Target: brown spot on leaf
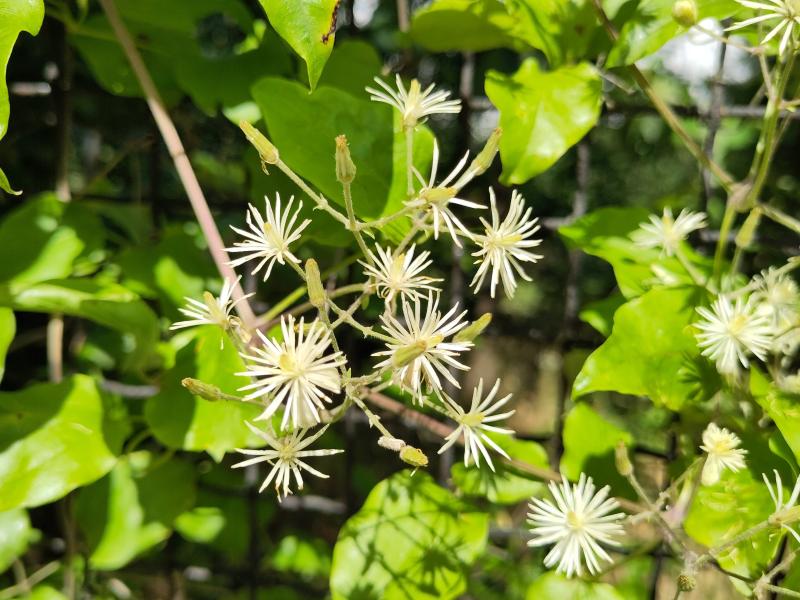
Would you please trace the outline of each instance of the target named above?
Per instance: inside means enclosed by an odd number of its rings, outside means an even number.
[[[322,36],[321,40],[323,44],[327,44],[329,40],[335,33],[337,24],[338,12],[341,0],[337,0],[332,12],[330,26],[328,31]]]

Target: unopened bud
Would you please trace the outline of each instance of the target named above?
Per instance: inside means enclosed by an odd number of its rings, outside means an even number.
[[[499,148],[499,142],[502,135],[502,128],[497,127],[490,135],[484,147],[475,158],[472,163],[470,169],[475,175],[480,175],[489,169],[495,158]]]
[[[391,437],[385,436],[381,436],[378,441],[378,445],[394,452],[400,452],[405,446],[406,448],[406,443],[402,439]]]
[[[752,244],[756,230],[760,222],[762,213],[761,209],[759,207],[755,207],[749,214],[736,236],[735,239],[735,243],[738,248],[747,248]]]
[[[279,160],[279,154],[277,148],[256,128],[246,121],[242,121],[238,124],[249,142],[255,147],[264,163],[271,164],[277,164]]]
[[[685,573],[681,573],[678,578],[678,589],[682,592],[688,592],[694,590],[696,586],[696,579],[693,575]]]
[[[356,167],[351,158],[346,136],[344,135],[338,135],[335,140],[336,146],[335,158],[336,170],[336,175],[337,179],[340,183],[347,184],[352,182],[356,175]]]
[[[404,462],[416,468],[425,467],[428,465],[428,458],[420,449],[407,445],[406,445],[399,452],[400,459]]]
[[[316,309],[322,309],[326,303],[326,293],[322,283],[319,268],[317,263],[313,258],[306,261],[305,268],[306,281],[310,302]]]
[[[698,8],[695,0],[678,0],[673,4],[672,11],[672,18],[680,25],[687,28],[694,26],[698,20]]]
[[[394,352],[392,359],[392,366],[396,368],[401,368],[411,363],[425,352],[427,348],[426,342],[418,342],[404,347],[403,347]]]
[[[633,472],[633,466],[629,457],[627,448],[624,442],[619,440],[615,448],[615,461],[618,472],[624,477],[629,477]]]
[[[483,315],[460,331],[454,336],[453,341],[457,343],[471,342],[479,336],[489,325],[491,323],[492,317],[491,313],[484,313]]]
[[[223,393],[219,387],[191,378],[183,378],[181,384],[192,394],[211,401],[217,401],[223,398]]]

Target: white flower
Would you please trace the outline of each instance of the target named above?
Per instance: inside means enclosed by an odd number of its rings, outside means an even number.
[[[337,369],[346,363],[344,355],[340,352],[324,355],[331,343],[329,331],[316,319],[306,328],[302,318],[296,328],[294,316],[288,315],[281,318],[282,342],[268,338],[258,331],[264,347],[252,349],[253,354],[242,353],[242,357],[249,363],[247,371],[237,374],[255,379],[254,383],[241,387],[240,391],[254,390],[246,396],[245,401],[272,394],[264,411],[256,420],[269,419],[285,401],[286,404],[280,429],[286,429],[290,418],[294,427],[301,427],[320,422],[319,409],[324,407],[323,402],[332,402],[326,392],[338,393],[341,388],[340,374]]]
[[[486,444],[504,457],[509,458],[508,454],[484,432],[488,431],[504,434],[514,434],[513,430],[498,427],[490,424],[507,418],[514,414],[514,409],[500,414],[494,414],[511,399],[513,395],[509,394],[498,400],[494,400],[500,385],[499,378],[486,397],[482,400],[483,390],[483,379],[479,379],[479,385],[474,389],[469,412],[465,412],[461,406],[447,395],[442,394],[442,398],[452,417],[458,422],[458,427],[445,438],[446,442],[437,452],[441,454],[456,442],[462,433],[464,438],[464,465],[469,467],[470,459],[474,462],[476,466],[480,466],[480,454],[482,454],[490,469],[494,471],[494,465],[486,448]]]
[[[749,365],[747,355],[751,353],[763,361],[772,343],[772,333],[769,320],[764,315],[758,315],[749,301],[745,302],[742,298],[738,298],[734,304],[723,294],[717,298],[710,310],[704,307],[697,308],[697,311],[704,319],[694,325],[702,331],[697,336],[699,346],[702,350],[702,354],[715,361],[718,372],[726,374],[734,374],[738,372],[740,362],[746,369]]]
[[[718,482],[721,474],[725,468],[735,472],[745,467],[745,457],[747,451],[738,447],[741,443],[739,437],[725,428],[720,428],[714,423],[710,423],[703,433],[702,438],[703,443],[700,447],[707,455],[701,477],[702,485],[712,485]]]
[[[433,219],[433,226],[434,238],[437,239],[442,225],[447,228],[455,244],[461,248],[461,244],[456,229],[468,237],[473,237],[463,224],[455,215],[450,207],[451,204],[472,208],[485,209],[484,205],[456,197],[460,188],[459,183],[469,172],[465,173],[454,186],[450,186],[465,166],[468,158],[468,153],[465,154],[453,170],[443,181],[436,185],[435,181],[438,169],[439,155],[438,143],[434,139],[433,155],[430,179],[426,182],[419,172],[414,168],[414,173],[422,187],[416,197],[406,202],[407,206],[423,209],[431,212]]]
[[[238,321],[231,317],[231,313],[235,306],[253,295],[248,293],[235,301],[231,301],[231,296],[235,285],[239,283],[241,276],[234,282],[228,279],[225,280],[219,297],[215,298],[209,291],[203,293],[203,302],[188,297],[184,298],[187,302],[186,307],[178,310],[190,320],[176,322],[170,326],[170,330],[174,330],[207,324],[220,326],[227,331],[234,327],[238,326]],[[224,337],[221,341],[221,348],[224,342]]]
[[[494,190],[489,188],[492,219],[491,225],[483,217],[479,218],[485,229],[485,235],[475,237],[481,248],[471,255],[477,257],[476,264],[480,265],[470,285],[475,287],[475,294],[480,288],[491,268],[490,296],[494,298],[498,279],[502,281],[505,293],[509,298],[513,297],[517,284],[514,271],[523,279],[527,281],[531,280],[522,267],[521,262],[536,262],[543,257],[528,250],[541,244],[541,239],[529,239],[540,229],[537,218],[531,219],[532,208],[525,210],[523,197],[516,190],[512,192],[509,210],[505,219],[501,222],[497,208]]]
[[[557,565],[557,571],[567,576],[582,575],[584,562],[591,574],[599,572],[599,560],[612,562],[611,558],[600,544],[618,545],[616,538],[624,534],[624,530],[619,522],[625,515],[621,513],[609,514],[620,507],[615,498],[609,498],[609,485],[596,492],[591,478],[582,473],[577,484],[573,486],[564,477],[560,486],[551,481],[549,488],[556,503],[536,498],[531,499],[528,516],[534,538],[528,542],[529,546],[555,545],[546,557],[544,563],[548,568]]]
[[[775,505],[775,511],[773,514],[781,517],[785,515],[779,514],[794,509],[800,496],[800,476],[796,481],[790,497],[784,503],[784,492],[781,478],[777,470],[774,470],[775,480],[775,487],[772,486],[765,473],[761,475],[769,491],[771,497]],[[779,519],[781,526],[793,535],[796,540],[800,543],[800,533],[788,524]]]
[[[404,298],[402,303],[405,325],[393,315],[385,313],[380,317],[386,332],[393,342],[387,344],[388,350],[377,352],[372,356],[387,356],[384,361],[376,365],[376,369],[392,368],[392,381],[413,394],[415,399],[422,403],[423,382],[429,389],[442,390],[440,375],[456,386],[460,387],[457,381],[449,371],[450,367],[461,370],[469,369],[457,360],[458,355],[472,348],[472,342],[445,342],[446,338],[455,334],[468,324],[463,320],[466,310],[457,315],[458,305],[453,306],[443,317],[438,310],[438,299],[430,291],[427,300],[427,306],[423,315],[422,304],[425,300],[421,298],[414,298],[413,305]],[[398,354],[417,348],[420,354],[398,368],[397,360]]]
[[[414,257],[415,245],[411,246],[408,251],[395,256],[389,247],[384,249],[376,245],[377,254],[368,250],[368,262],[359,261],[365,268],[365,273],[375,280],[379,296],[385,299],[388,305],[398,295],[411,299],[420,296],[419,290],[424,289],[436,291],[436,287],[431,284],[442,280],[433,278],[420,274],[433,262],[429,258],[429,252],[425,251]]]
[[[265,196],[266,222],[254,206],[249,205],[249,211],[245,214],[249,231],[232,226],[230,227],[246,239],[241,242],[236,242],[233,247],[226,248],[227,252],[247,254],[230,262],[231,266],[236,267],[252,260],[260,261],[250,274],[255,274],[267,265],[263,278],[266,282],[276,261],[283,266],[287,260],[297,264],[301,261],[289,250],[290,245],[299,239],[302,232],[311,221],[307,219],[295,227],[303,203],[299,201],[297,210],[290,216],[293,200],[292,196],[282,211],[280,195],[276,193],[276,205],[274,210]]]
[[[303,490],[303,482],[301,471],[304,470],[318,477],[326,479],[330,477],[309,466],[303,459],[310,457],[327,456],[345,452],[340,449],[307,450],[305,449],[326,432],[328,424],[310,437],[306,438],[307,429],[297,430],[280,437],[276,437],[254,426],[250,422],[245,422],[249,429],[255,434],[267,442],[269,448],[264,450],[256,449],[236,449],[242,454],[256,456],[233,465],[232,468],[240,468],[267,461],[272,467],[259,489],[260,494],[274,479],[276,492],[280,501],[282,487],[283,498],[292,493],[290,487],[290,479],[293,474],[298,490]]]
[[[433,83],[423,91],[417,79],[412,80],[407,91],[398,73],[396,77],[397,90],[393,88],[388,84],[376,76],[374,80],[382,89],[367,87],[371,100],[388,104],[398,110],[402,114],[404,128],[413,128],[431,114],[460,113],[460,100],[447,100],[451,92],[435,91]]]
[[[779,54],[783,55],[792,40],[794,28],[800,24],[800,3],[796,0],[766,0],[762,2],[747,0],[735,0],[740,4],[746,7],[758,10],[765,11],[764,14],[736,23],[727,29],[727,31],[737,30],[753,24],[776,19],[780,20],[761,41],[761,45],[765,45],[783,30],[783,34],[779,45]]]
[[[758,305],[756,311],[769,317],[774,329],[774,333],[777,335],[797,324],[800,319],[800,291],[795,281],[790,277],[771,267],[754,278],[754,282],[757,286],[751,297],[752,302]]]
[[[639,228],[631,234],[631,239],[639,246],[643,248],[661,248],[662,255],[673,256],[677,251],[680,244],[691,232],[704,228],[706,224],[706,214],[701,212],[694,212],[683,209],[675,220],[670,207],[666,207],[661,217],[650,215],[650,222],[640,224]]]

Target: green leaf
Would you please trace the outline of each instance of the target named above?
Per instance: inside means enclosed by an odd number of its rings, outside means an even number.
[[[625,597],[610,584],[582,580],[577,578],[569,579],[555,572],[547,572],[537,579],[529,588],[526,595],[527,600],[563,599],[576,600],[625,600]]]
[[[288,2],[281,0],[260,0],[272,26],[278,33],[306,63],[310,89],[314,90],[334,45],[337,11],[339,7],[339,0],[295,0]]]
[[[410,34],[414,42],[432,52],[463,51],[479,52],[491,49],[518,45],[512,34],[517,22],[509,13],[505,5],[499,0],[435,0],[434,2],[415,12],[411,23]]]
[[[625,394],[648,396],[655,403],[677,411],[696,394],[696,388],[689,376],[686,365],[699,355],[697,343],[689,325],[697,320],[695,308],[699,301],[697,288],[656,288],[625,304],[616,311],[611,337],[588,357],[574,383],[573,394],[575,398],[597,391],[614,391]]]
[[[213,326],[197,327],[196,339],[178,352],[175,367],[164,375],[160,392],[155,396],[148,399],[145,405],[145,417],[156,438],[167,446],[193,451],[208,451],[216,460],[220,460],[225,453],[237,447],[253,447],[259,445],[259,439],[249,432],[243,421],[253,419],[261,412],[257,405],[224,401],[213,402],[192,396],[179,382],[185,377],[192,377],[214,384],[227,393],[237,394],[237,389],[246,383],[246,379],[234,374],[245,370],[244,364],[230,339],[225,338],[224,347],[220,350],[220,343],[224,334],[220,328]]]
[[[281,158],[297,173],[318,188],[323,195],[344,207],[341,185],[336,179],[335,168],[334,140],[337,135],[346,134],[352,158],[359,170],[352,184],[352,191],[355,212],[362,217],[379,217],[386,203],[392,176],[392,113],[388,106],[369,101],[366,96],[357,98],[339,89],[321,86],[312,95],[300,84],[280,78],[265,78],[255,84],[251,92],[265,119],[272,141],[279,150]]]
[[[7,308],[0,308],[0,381],[2,381],[5,368],[5,360],[7,352],[16,332],[16,321],[13,311]]]
[[[727,470],[720,481],[712,486],[699,486],[684,524],[685,531],[697,541],[709,547],[717,545],[732,538],[737,534],[767,519],[774,510],[774,504],[765,485],[748,470],[744,469],[734,473]],[[756,577],[766,571],[783,536],[765,531],[745,541],[717,558],[723,567],[744,576]]]
[[[337,45],[333,51],[318,84],[325,85],[338,88],[357,97],[365,97],[365,87],[374,85],[373,78],[381,73],[382,61],[376,49],[371,45],[363,41],[355,39],[348,39]]]
[[[15,509],[7,511],[0,512],[0,573],[4,572],[18,557],[25,553],[29,544],[36,539],[36,532],[31,526],[27,511],[23,509]]]
[[[607,337],[611,334],[614,314],[619,307],[625,303],[625,297],[619,293],[615,293],[604,299],[586,304],[578,315],[580,319],[594,328],[603,335]]]
[[[7,193],[13,195],[19,195],[23,192],[16,190],[12,188],[7,176],[4,171],[0,167],[0,188]]]
[[[100,478],[112,468],[117,460],[112,450],[118,440],[109,439],[108,431],[104,429],[104,413],[103,402],[93,379],[82,375],[76,375],[58,384],[37,384],[17,392],[0,393],[0,489],[4,490],[0,497],[0,511],[21,507],[39,506],[60,498],[74,489]]]
[[[174,459],[158,464],[159,459],[148,452],[137,452],[120,460],[108,476],[80,491],[76,505],[77,521],[86,538],[90,551],[89,562],[94,569],[111,570],[123,567],[140,554],[167,539],[176,517],[191,506],[194,500],[194,467],[187,462]]]
[[[800,396],[782,391],[776,387],[757,369],[753,368],[750,372],[750,389],[753,397],[775,423],[792,452],[796,460],[800,461]]]
[[[330,571],[331,558],[328,544],[320,539],[309,540],[293,535],[289,535],[282,538],[269,559],[270,566],[278,571],[294,573],[306,579],[317,577],[322,578],[328,578]]]
[[[457,597],[466,590],[465,567],[475,561],[485,547],[488,530],[488,517],[458,499],[445,489],[438,486],[426,472],[417,472],[412,477],[409,471],[403,471],[383,481],[373,488],[359,512],[348,520],[340,532],[334,551],[330,583],[333,599],[353,598],[390,600],[403,598],[426,599],[447,599]]]
[[[506,184],[520,184],[548,169],[572,146],[580,140],[596,123],[600,113],[602,85],[596,69],[587,63],[563,67],[547,72],[541,71],[535,59],[529,58],[524,61],[515,74],[508,76],[492,70],[487,73],[485,86],[487,95],[500,112],[500,125],[505,131],[500,143],[500,153],[503,165],[502,181]]]
[[[626,16],[624,23],[619,31],[619,37],[608,56],[606,64],[608,68],[632,64],[642,58],[656,52],[669,40],[686,31],[672,17],[672,7],[675,0],[640,0],[635,6],[635,13]],[[732,0],[695,0],[698,8],[699,19],[712,18],[720,19],[734,15],[741,8]]]
[[[60,313],[84,318],[131,336],[131,348],[125,368],[134,368],[145,363],[159,337],[159,324],[153,311],[130,290],[116,284],[101,284],[91,280],[56,280],[29,285],[0,286],[0,306],[7,306],[19,311],[50,313]]]
[[[561,471],[570,479],[577,480],[582,472],[592,476],[599,487],[608,484],[619,494],[635,497],[632,488],[616,469],[614,453],[617,443],[621,441],[630,446],[634,437],[627,431],[610,422],[585,403],[577,403],[566,416],[563,433],[564,452],[560,464]]]
[[[30,594],[23,597],[26,600],[67,600],[67,597],[55,588],[45,584],[41,584],[34,587]]]
[[[483,464],[479,469],[474,466],[466,467],[460,462],[453,465],[451,472],[453,483],[467,495],[486,497],[490,502],[500,504],[514,504],[542,492],[545,486],[541,481],[535,479],[530,475],[522,474],[499,459],[494,461],[495,473]],[[513,459],[544,468],[549,467],[547,453],[541,445],[535,442],[519,440],[505,435],[496,435],[491,438]]]
[[[24,31],[32,35],[37,35],[42,24],[44,16],[44,4],[42,0],[0,0],[0,141],[7,134],[10,111],[9,96],[6,81],[6,71],[13,47],[20,33]],[[0,169],[0,188],[8,193],[16,195],[20,193],[13,190],[4,172]]]

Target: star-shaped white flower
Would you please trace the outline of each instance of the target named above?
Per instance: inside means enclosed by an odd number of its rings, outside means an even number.
[[[206,291],[203,295],[203,302],[186,297],[187,306],[178,310],[190,320],[176,322],[170,326],[170,330],[174,330],[202,325],[216,325],[227,331],[238,326],[238,320],[230,315],[237,304],[252,296],[253,294],[245,295],[235,301],[230,300],[235,285],[239,283],[241,276],[234,282],[228,279],[225,280],[219,296],[215,298],[210,292]],[[221,348],[224,343],[224,337],[221,341]]]
[[[706,214],[701,212],[692,212],[684,208],[674,220],[671,208],[666,206],[661,217],[650,215],[649,222],[640,224],[639,228],[631,234],[631,239],[639,246],[643,248],[660,248],[662,255],[672,256],[678,251],[680,243],[687,238],[690,233],[706,227]]]
[[[325,433],[329,425],[323,427],[310,437],[305,437],[309,429],[296,430],[288,434],[277,437],[254,426],[250,422],[245,422],[248,428],[256,435],[267,442],[269,449],[236,449],[240,453],[254,457],[233,465],[232,468],[241,468],[262,462],[268,462],[272,467],[259,489],[260,494],[274,479],[276,492],[279,500],[283,498],[292,493],[290,487],[292,474],[295,480],[298,490],[303,490],[303,480],[300,472],[304,470],[313,475],[326,480],[329,476],[313,468],[303,460],[312,457],[328,456],[345,452],[339,449],[306,450],[309,446]]]
[[[701,331],[697,336],[699,346],[702,350],[702,354],[715,361],[717,369],[722,374],[738,374],[740,364],[746,369],[749,365],[748,355],[752,354],[764,361],[772,343],[772,330],[770,320],[765,316],[757,313],[751,303],[740,297],[733,304],[726,296],[720,295],[710,309],[701,306],[696,310],[704,319],[694,325]]]
[[[524,199],[517,191],[513,191],[508,212],[504,220],[500,220],[494,190],[490,188],[490,205],[492,217],[491,225],[482,216],[480,220],[485,229],[485,234],[474,238],[481,248],[473,254],[479,267],[471,283],[477,293],[490,270],[491,272],[490,294],[493,299],[498,281],[502,281],[505,293],[509,298],[513,297],[517,284],[514,272],[527,282],[531,280],[524,270],[521,263],[527,262],[534,263],[543,257],[528,250],[541,244],[541,239],[530,239],[540,229],[537,218],[531,218],[532,208],[525,210]]]
[[[446,442],[437,452],[441,454],[454,444],[463,433],[464,441],[464,465],[469,466],[471,460],[476,466],[480,467],[480,455],[482,455],[491,470],[495,471],[494,465],[488,452],[486,446],[490,447],[505,458],[509,458],[508,454],[488,436],[486,432],[493,432],[503,434],[514,434],[513,430],[499,427],[491,424],[506,419],[515,413],[514,409],[497,415],[498,410],[508,403],[513,395],[509,394],[495,401],[500,383],[499,378],[484,399],[482,377],[473,392],[470,409],[467,413],[457,402],[445,394],[440,395],[454,420],[458,423],[457,428],[445,438]]]
[[[250,274],[256,274],[266,265],[263,280],[267,280],[275,263],[284,265],[287,260],[299,265],[300,261],[290,250],[290,245],[299,239],[303,231],[311,222],[308,218],[295,227],[303,202],[298,203],[297,209],[292,213],[293,196],[282,210],[280,195],[276,193],[276,200],[274,210],[265,196],[266,221],[254,206],[250,205],[245,217],[250,231],[231,226],[233,230],[244,237],[244,241],[234,243],[234,247],[226,248],[229,253],[244,253],[244,255],[230,262],[231,266],[236,267],[251,261],[259,261]]]
[[[441,376],[457,387],[461,386],[449,371],[450,367],[465,371],[470,368],[457,360],[460,353],[467,351],[473,346],[472,342],[444,341],[449,337],[454,335],[468,324],[464,319],[466,311],[459,313],[457,304],[442,316],[438,309],[438,297],[429,292],[427,299],[416,298],[412,301],[402,300],[404,323],[392,314],[385,313],[380,317],[386,334],[394,341],[387,343],[388,349],[372,355],[388,357],[376,365],[376,369],[392,369],[392,382],[411,392],[416,400],[423,404],[423,385],[439,392],[442,388]],[[417,349],[420,353],[416,358],[398,368],[396,359],[399,354],[410,349]]]
[[[450,174],[437,185],[436,178],[438,170],[439,154],[438,143],[434,140],[432,165],[430,178],[427,182],[415,168],[414,173],[422,187],[415,197],[406,202],[407,206],[424,210],[432,214],[434,238],[438,239],[441,228],[446,227],[457,247],[462,247],[456,230],[460,231],[463,236],[472,237],[471,233],[455,215],[452,210],[451,205],[458,205],[470,208],[485,209],[487,206],[456,197],[460,188],[456,179],[464,168],[467,163],[469,152],[465,154]]]
[[[703,443],[700,447],[707,455],[701,477],[702,485],[712,485],[718,482],[723,470],[728,469],[735,472],[745,467],[745,460],[746,450],[739,448],[741,441],[737,435],[725,428],[720,428],[714,423],[709,423],[702,436]]]
[[[761,15],[736,23],[727,29],[727,31],[737,30],[758,23],[778,19],[779,21],[767,34],[761,41],[761,45],[765,45],[783,31],[779,47],[779,54],[783,55],[793,41],[794,32],[800,25],[800,3],[796,0],[767,0],[763,1],[741,0],[735,0],[740,4],[746,7],[765,12]]]
[[[615,498],[609,498],[609,485],[596,492],[592,479],[581,473],[578,483],[572,486],[564,477],[560,485],[551,481],[549,488],[555,502],[534,498],[530,500],[528,517],[533,537],[527,545],[536,547],[556,543],[545,558],[544,564],[549,568],[556,565],[556,571],[569,577],[582,575],[584,563],[592,575],[600,572],[600,561],[612,562],[611,558],[601,545],[616,546],[620,537],[625,534],[620,522],[625,516],[621,513],[611,513],[620,507]]]
[[[398,296],[413,299],[420,296],[420,290],[438,290],[433,284],[442,280],[429,277],[422,274],[432,263],[429,251],[424,251],[415,256],[415,245],[411,246],[406,252],[395,255],[389,246],[384,250],[380,245],[376,245],[376,252],[368,252],[367,261],[359,261],[365,268],[365,274],[374,279],[379,296],[385,299],[388,305]]]
[[[249,377],[256,381],[242,387],[240,391],[254,390],[246,396],[245,401],[268,395],[267,405],[264,411],[256,420],[268,419],[285,403],[281,429],[286,429],[290,419],[294,428],[320,422],[319,409],[324,408],[324,403],[332,402],[327,393],[338,393],[341,388],[341,380],[338,368],[346,363],[344,355],[340,352],[324,354],[331,344],[331,337],[324,325],[315,319],[307,328],[302,318],[296,327],[294,316],[288,315],[281,318],[282,341],[267,338],[261,331],[257,332],[263,344],[263,348],[254,348],[241,354],[248,364],[247,371],[236,374]]]
[[[761,475],[767,487],[771,497],[775,505],[775,510],[773,514],[779,517],[784,517],[785,513],[796,507],[797,503],[800,498],[800,476],[796,481],[793,489],[788,499],[784,503],[784,491],[781,477],[777,470],[774,470],[775,480],[774,488],[765,473]],[[782,519],[778,519],[782,528],[786,529],[800,544],[800,533],[792,527],[790,523],[783,522]]]
[[[447,100],[451,92],[435,91],[433,83],[423,91],[417,79],[413,79],[407,91],[398,73],[396,77],[396,89],[377,77],[373,79],[382,89],[377,89],[370,87],[366,88],[371,100],[387,104],[398,110],[402,116],[404,128],[413,128],[429,116],[435,114],[456,113],[460,112],[460,100]]]

